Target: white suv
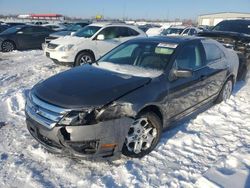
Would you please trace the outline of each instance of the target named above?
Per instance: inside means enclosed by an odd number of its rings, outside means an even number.
[[[89,63],[93,62],[98,59],[103,55],[118,45],[130,39],[137,37],[143,37],[148,36],[142,31],[134,26],[122,24],[99,23],[95,23],[85,27],[77,32],[71,36],[67,36],[63,37],[53,40],[45,46],[45,52],[46,56],[52,59],[56,63],[67,65],[77,66],[85,63]]]

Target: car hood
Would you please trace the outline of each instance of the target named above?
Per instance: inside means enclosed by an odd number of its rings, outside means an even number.
[[[53,40],[53,42],[51,43],[59,45],[76,44],[79,44],[90,39],[82,37],[70,36],[63,36],[65,37],[61,37],[57,39]]]
[[[55,37],[60,37],[69,35],[74,31],[60,31],[50,34],[50,36]]]
[[[200,32],[199,31],[198,36],[209,37],[218,37],[231,38],[235,40],[243,40],[241,39],[245,40],[250,41],[250,35],[248,35],[240,33],[235,32],[221,31],[207,31],[205,32]]]
[[[84,65],[64,72],[54,76],[34,86],[32,92],[39,98],[47,102],[61,107],[73,109],[85,108],[98,106],[99,107],[109,103],[129,93],[150,82],[152,78],[143,77],[139,77],[118,73],[103,69],[90,65]]]

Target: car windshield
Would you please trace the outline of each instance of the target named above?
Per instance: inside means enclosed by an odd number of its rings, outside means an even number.
[[[213,29],[213,31],[225,31],[241,33],[250,35],[250,21],[248,22],[241,22],[225,21],[227,22],[222,22],[216,25]]]
[[[97,31],[101,29],[101,27],[95,26],[87,26],[83,28],[78,31],[74,34],[74,36],[81,37],[89,38],[93,36]]]
[[[114,49],[101,58],[96,66],[116,72],[138,76],[152,76],[154,77],[160,75],[166,67],[169,62],[171,56],[174,52],[178,44],[163,42],[162,43],[156,42],[127,42]]]
[[[7,34],[14,33],[18,31],[24,27],[25,26],[19,25],[18,26],[14,26],[10,28],[7,29],[0,34]]]
[[[180,28],[169,28],[165,30],[161,33],[164,35],[179,34],[181,34],[182,33],[184,29]]]

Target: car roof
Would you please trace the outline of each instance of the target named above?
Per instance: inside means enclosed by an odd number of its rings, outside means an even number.
[[[168,28],[170,28],[183,29],[187,28],[187,26],[179,25],[175,25],[177,26],[173,25]]]
[[[136,41],[141,42],[145,41],[152,42],[165,43],[163,42],[167,43],[171,43],[178,44],[184,43],[190,41],[202,40],[206,38],[202,37],[199,37],[187,36],[156,36],[152,37],[143,37],[130,40],[131,41]]]
[[[250,19],[236,19],[232,20],[224,20],[219,23],[226,22],[232,22],[245,23],[250,23]]]
[[[88,26],[97,26],[101,27],[110,26],[125,26],[130,27],[132,26],[124,23],[119,23],[105,22],[95,22],[97,23],[93,23]]]

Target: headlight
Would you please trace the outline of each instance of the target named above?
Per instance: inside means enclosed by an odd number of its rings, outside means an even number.
[[[62,118],[59,122],[60,125],[70,125],[74,126],[85,125],[94,124],[96,122],[95,117],[96,111],[94,110],[92,111],[72,111],[70,112]]]
[[[72,48],[73,48],[74,45],[72,44],[67,44],[69,45],[64,45],[58,48],[58,51],[68,51]]]
[[[135,114],[133,110],[132,109],[132,104],[126,103],[121,104],[113,103],[112,104],[101,109],[95,109],[87,111],[72,111],[65,116],[60,120],[58,124],[61,125],[68,125],[75,126],[86,125],[90,125],[95,124],[99,122],[111,120],[116,119],[127,116],[128,117],[133,117]]]

